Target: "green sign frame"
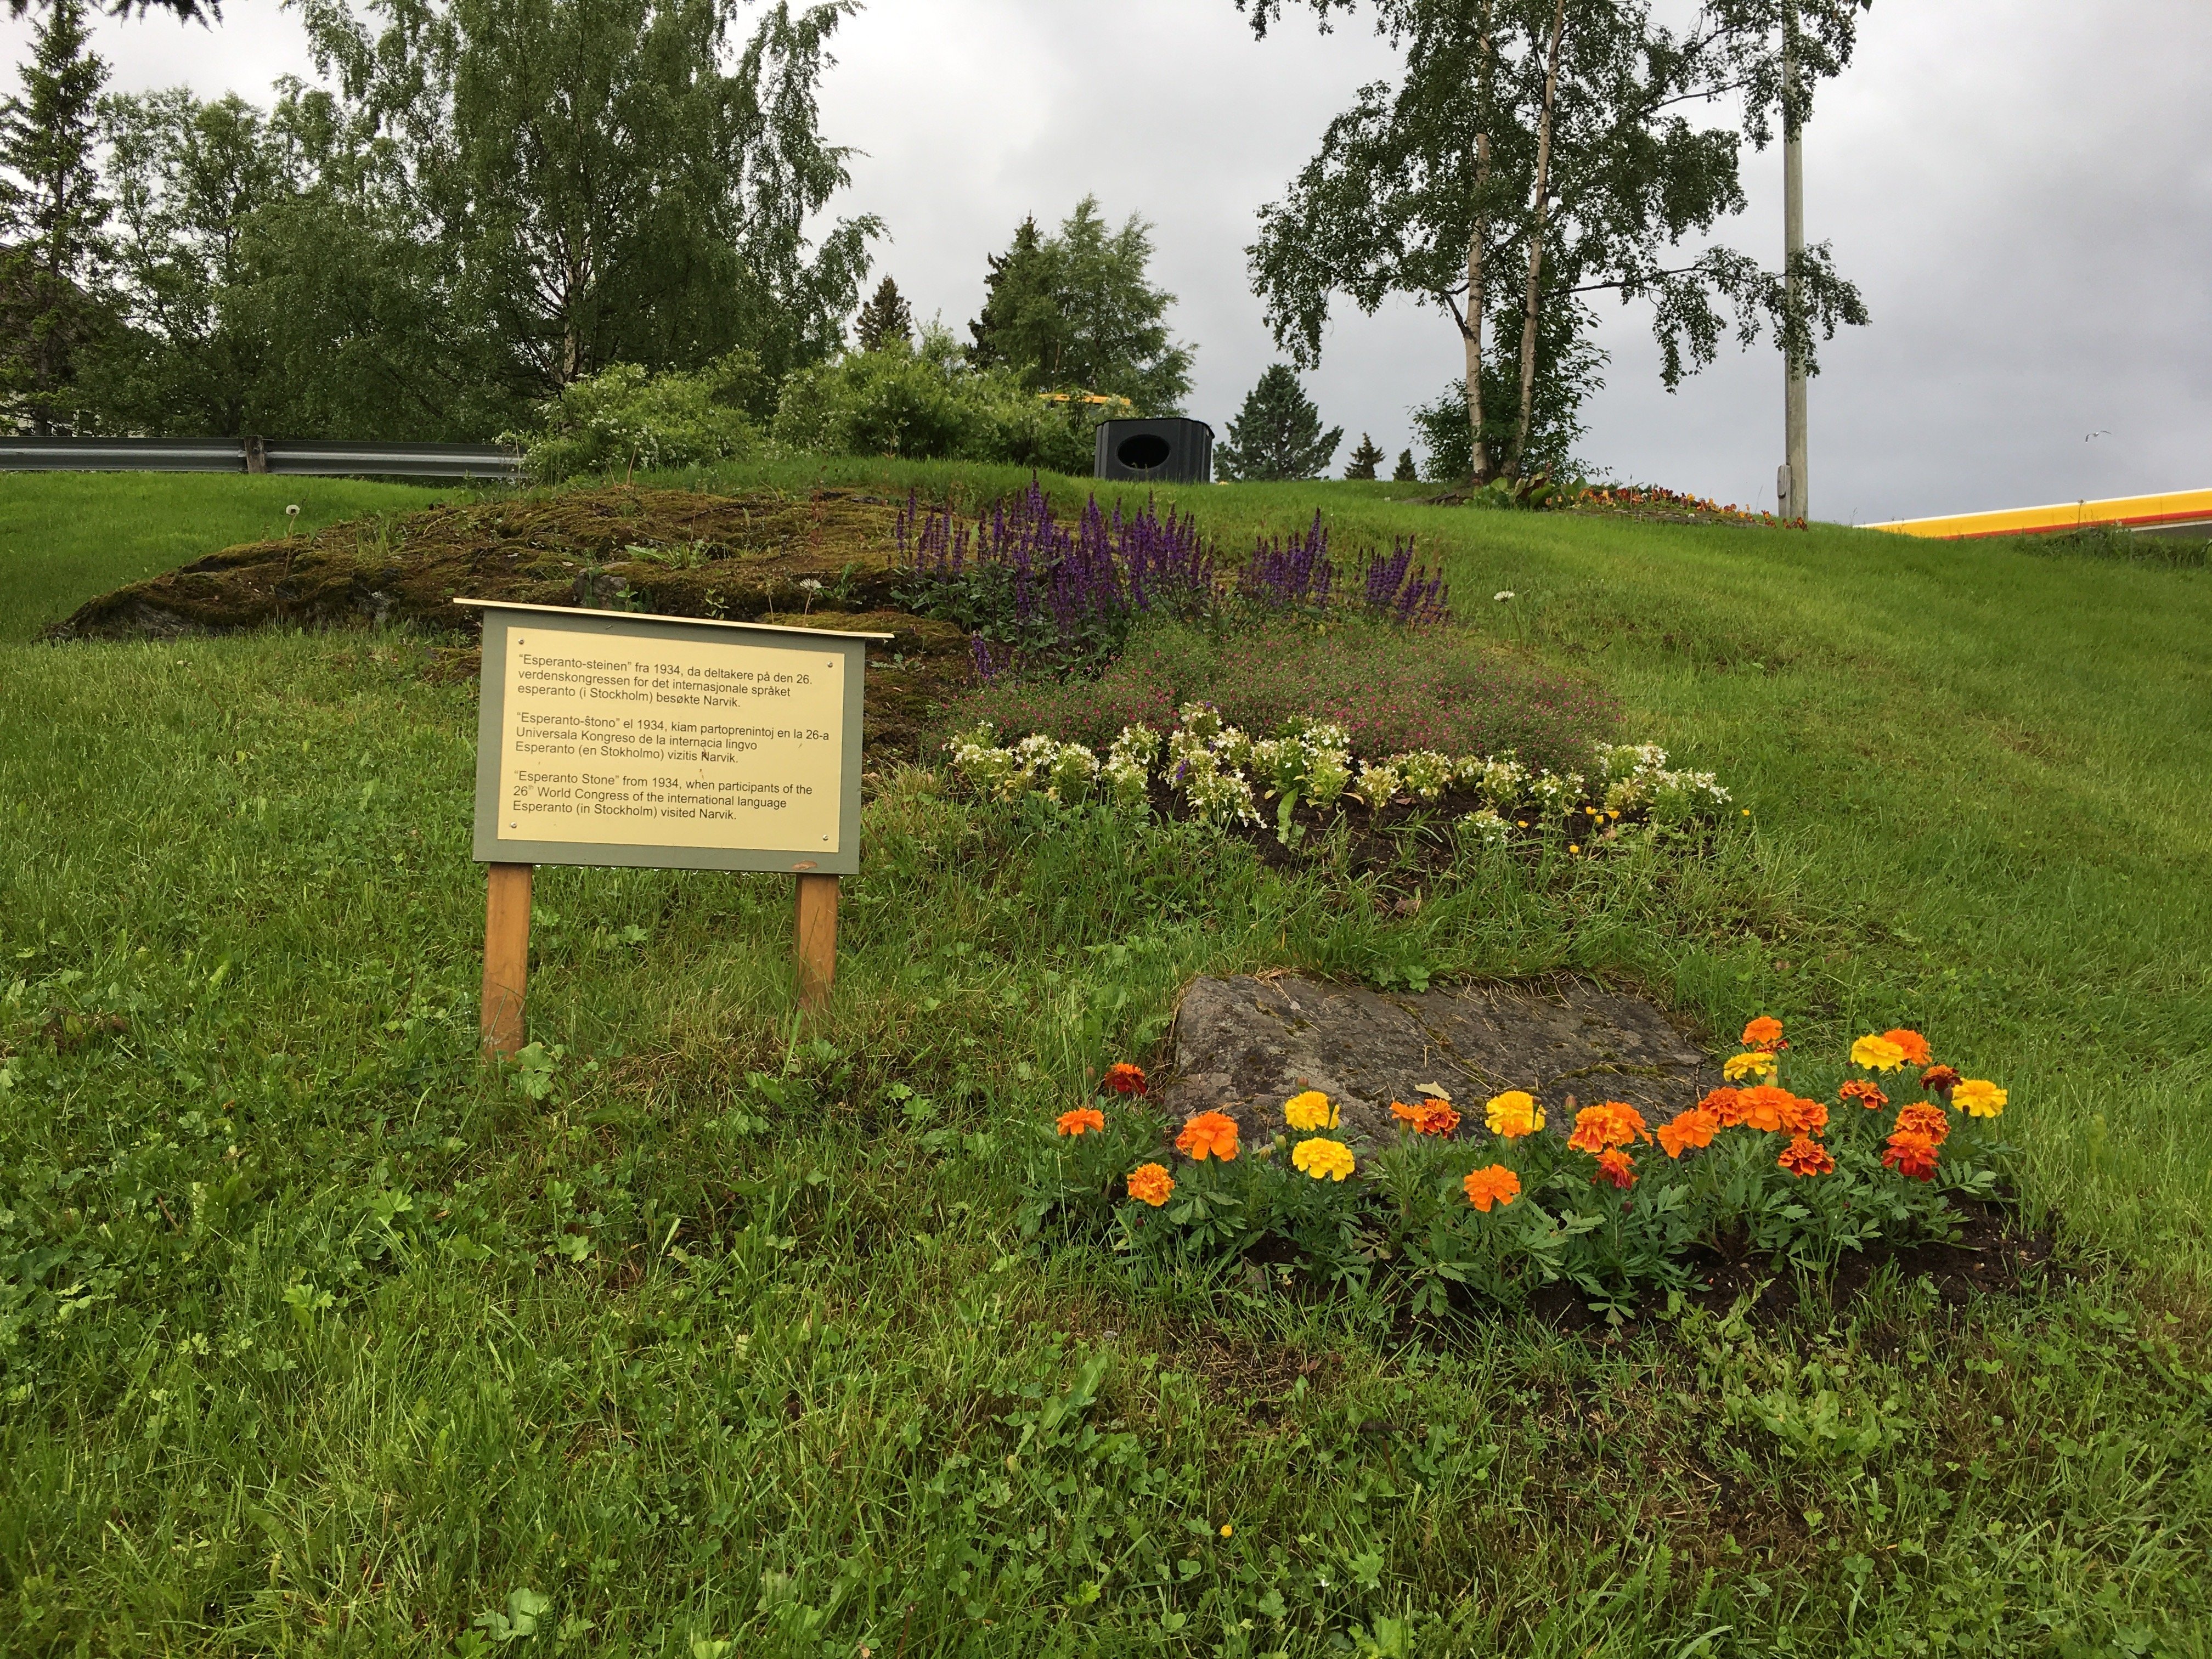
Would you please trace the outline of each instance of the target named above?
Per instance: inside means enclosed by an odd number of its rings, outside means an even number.
[[[866,646],[893,635],[460,599],[454,603],[482,611],[483,627],[473,859],[486,864],[573,866],[854,875],[860,868],[863,716]],[[842,692],[836,844],[817,850],[694,845],[646,845],[576,839],[511,838],[502,833],[501,783],[506,737],[509,657],[514,637],[535,627],[648,647],[659,643],[708,648],[737,645],[788,654],[795,667],[810,657],[836,665]]]

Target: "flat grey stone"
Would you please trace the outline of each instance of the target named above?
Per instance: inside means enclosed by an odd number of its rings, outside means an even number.
[[[1554,1132],[1565,1128],[1568,1097],[1583,1107],[1604,1099],[1626,1101],[1655,1123],[1692,1104],[1721,1080],[1717,1064],[1648,1000],[1572,978],[1473,985],[1395,995],[1286,974],[1194,980],[1182,996],[1172,1032],[1174,1075],[1159,1090],[1159,1104],[1175,1118],[1210,1108],[1230,1112],[1249,1142],[1264,1143],[1283,1130],[1282,1103],[1306,1088],[1325,1091],[1339,1105],[1347,1140],[1386,1146],[1400,1134],[1389,1107],[1443,1090],[1462,1113],[1462,1133],[1481,1130],[1483,1102],[1509,1089],[1526,1090],[1544,1103]]]

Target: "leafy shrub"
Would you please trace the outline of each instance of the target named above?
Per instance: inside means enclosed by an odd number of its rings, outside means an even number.
[[[1600,1102],[1555,1123],[1529,1093],[1508,1091],[1465,1115],[1441,1098],[1390,1105],[1401,1130],[1392,1146],[1356,1148],[1341,1137],[1336,1105],[1317,1091],[1284,1103],[1281,1130],[1265,1146],[1243,1146],[1236,1118],[1206,1110],[1170,1127],[1140,1097],[1126,1066],[1097,1105],[1067,1113],[1032,1143],[1024,1176],[1026,1225],[1123,1249],[1146,1271],[1218,1281],[1221,1265],[1256,1255],[1295,1267],[1322,1284],[1386,1290],[1425,1311],[1443,1312],[1459,1295],[1510,1304],[1557,1281],[1618,1307],[1645,1290],[1686,1287],[1698,1251],[1736,1249],[1814,1271],[1831,1269],[1845,1252],[1950,1237],[1958,1228],[1955,1199],[1990,1200],[2014,1156],[1996,1127],[2005,1091],[1932,1062],[1924,1039],[1905,1030],[1860,1039],[1831,1103],[1780,1086],[1786,1055],[1779,1022],[1761,1018],[1746,1030],[1753,1046],[1729,1064],[1747,1086],[1722,1088],[1657,1127],[1621,1102]],[[1920,1098],[1893,1110],[1887,1090],[1918,1077]]]
[[[978,688],[957,701],[953,714],[962,728],[986,720],[1002,732],[1046,734],[1103,750],[1124,726],[1143,722],[1164,732],[1187,702],[1211,703],[1226,721],[1248,730],[1275,734],[1307,720],[1340,727],[1353,756],[1374,759],[1406,750],[1436,750],[1455,755],[1515,755],[1528,765],[1565,772],[1586,761],[1592,743],[1614,728],[1619,708],[1605,694],[1443,628],[1417,634],[1354,618],[1320,621],[1292,617],[1263,622],[1223,638],[1190,625],[1151,624],[1133,633],[1123,654],[1093,681],[1064,684],[1002,681]]]
[[[956,459],[1017,464],[1065,473],[1089,473],[1092,465],[1096,418],[1089,404],[1048,402],[1026,391],[1011,369],[972,368],[948,331],[934,325],[925,329],[918,349],[893,339],[881,350],[848,353],[830,362],[793,374],[785,384],[772,428],[778,443],[816,453]]]
[[[635,365],[618,364],[572,382],[539,408],[539,425],[531,431],[504,434],[502,441],[521,444],[531,474],[543,483],[616,469],[695,466],[748,455],[757,447],[759,435],[748,411],[765,400],[769,382],[752,353],[737,350],[697,373],[650,374]]]

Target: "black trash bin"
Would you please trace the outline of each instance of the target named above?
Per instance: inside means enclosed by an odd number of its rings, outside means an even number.
[[[1097,428],[1095,476],[1103,479],[1186,483],[1211,482],[1213,430],[1204,422],[1181,418],[1109,420]]]

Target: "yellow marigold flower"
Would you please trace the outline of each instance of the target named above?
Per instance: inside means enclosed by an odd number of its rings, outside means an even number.
[[[1901,1045],[1887,1037],[1876,1035],[1869,1035],[1860,1038],[1853,1044],[1850,1053],[1851,1062],[1866,1069],[1886,1072],[1900,1069],[1906,1062],[1905,1050]]]
[[[1977,1118],[1993,1118],[2001,1115],[2008,1103],[2008,1091],[1987,1079],[1966,1079],[1956,1085],[1952,1091],[1951,1102],[1954,1106]]]
[[[1284,1109],[1286,1121],[1294,1129],[1310,1131],[1337,1127],[1340,1120],[1339,1109],[1326,1094],[1317,1091],[1306,1091],[1286,1102]]]
[[[1544,1113],[1530,1093],[1511,1090],[1490,1099],[1485,1106],[1486,1122],[1491,1132],[1506,1139],[1518,1139],[1544,1128],[1546,1121]]]
[[[1219,1535],[1225,1539],[1233,1537],[1234,1532],[1233,1524],[1224,1522],[1219,1528]]]
[[[1778,1065],[1772,1053],[1759,1050],[1748,1050],[1731,1057],[1723,1065],[1723,1075],[1729,1082],[1737,1082],[1747,1078],[1757,1079],[1771,1079],[1778,1073]]]
[[[1129,1198],[1156,1208],[1162,1206],[1168,1201],[1176,1184],[1164,1165],[1157,1163],[1148,1163],[1133,1170],[1127,1178],[1127,1183]]]
[[[1296,1168],[1316,1180],[1327,1179],[1340,1182],[1355,1170],[1355,1161],[1348,1147],[1340,1142],[1316,1138],[1301,1142],[1293,1152],[1292,1161]]]

